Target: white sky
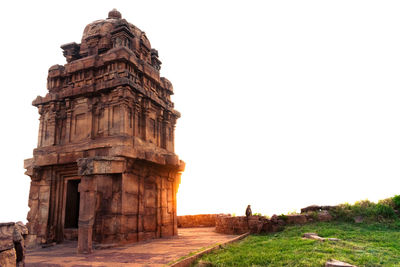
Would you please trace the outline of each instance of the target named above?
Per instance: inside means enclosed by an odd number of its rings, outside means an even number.
[[[154,48],[158,49],[162,65],[161,74],[173,82],[175,93],[174,100],[176,108],[183,114],[176,127],[176,152],[187,164],[178,195],[178,214],[216,213],[220,212],[242,214],[249,203],[254,211],[264,214],[285,213],[312,204],[334,204],[365,199],[376,200],[400,194],[400,75],[400,2],[396,1],[184,1],[71,1],[2,1],[0,5],[1,15],[0,63],[1,83],[0,113],[1,127],[0,221],[26,221],[30,177],[24,175],[23,159],[31,157],[36,144],[38,128],[38,112],[30,103],[38,95],[46,95],[47,70],[51,65],[66,63],[59,45],[74,41],[79,43],[85,25],[97,19],[106,18],[108,11],[115,7],[121,12],[123,17],[145,31]]]

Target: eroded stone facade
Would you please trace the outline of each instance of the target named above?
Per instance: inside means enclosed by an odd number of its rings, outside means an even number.
[[[0,223],[0,266],[9,267],[18,266],[25,266],[25,239],[28,233],[26,226],[21,222],[14,223],[13,221],[8,223]]]
[[[105,243],[124,243],[177,234],[176,195],[184,164],[174,152],[174,131],[176,122],[180,115],[175,109],[170,97],[173,93],[173,86],[166,78],[160,77],[161,62],[158,58],[158,51],[152,48],[144,32],[122,18],[118,10],[109,11],[108,19],[95,21],[86,26],[80,44],[72,43],[61,46],[67,61],[65,65],[54,65],[49,70],[47,87],[49,92],[44,97],[38,96],[33,102],[40,112],[38,147],[34,150],[32,159],[25,160],[26,174],[32,178],[29,199],[28,227],[29,231],[28,241],[29,245],[58,242],[68,239],[78,239],[78,251],[86,253],[92,251],[92,242]]]

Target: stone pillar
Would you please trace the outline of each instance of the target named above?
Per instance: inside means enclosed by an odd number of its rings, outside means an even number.
[[[143,224],[144,204],[143,193],[144,195],[144,177],[140,176],[138,176],[138,202],[137,223],[137,227],[138,241],[140,241],[144,240],[144,236],[143,233],[144,229]]]
[[[143,131],[142,139],[147,141],[151,135],[149,127],[149,117],[150,111],[146,108],[142,111],[143,119],[143,125],[142,123],[143,129],[142,127]]]
[[[134,105],[134,126],[133,135],[137,137],[140,137],[140,129],[141,125],[140,120],[141,119],[140,114],[140,103],[136,101]]]
[[[161,137],[161,147],[165,149],[167,149],[168,137],[168,132],[169,122],[167,118],[165,117],[164,117],[162,122]]]
[[[111,112],[110,111],[111,107],[109,103],[106,103],[104,109],[104,136],[109,136],[110,134],[110,126],[111,120],[110,116]]]
[[[157,176],[157,183],[156,181],[157,187],[157,223],[156,228],[157,226],[157,232],[156,236],[159,237],[163,236],[162,235],[162,195],[162,178],[161,176]]]
[[[55,144],[56,126],[56,110],[55,103],[53,102],[51,103],[50,104],[50,108],[48,112],[48,118],[45,136],[48,138],[45,143],[47,144],[45,145],[53,145]],[[46,135],[49,134],[49,136]]]
[[[65,138],[65,143],[69,143],[70,142],[71,128],[72,116],[71,103],[72,102],[68,99],[65,100],[66,104],[66,121]]]
[[[78,224],[78,253],[92,253],[92,235],[95,216],[96,201],[97,185],[97,178],[95,174],[91,176],[83,176],[79,185],[80,199],[79,219]]]
[[[161,111],[160,114],[157,115],[156,128],[156,144],[157,146],[162,147],[163,125],[163,115]]]
[[[175,152],[175,133],[176,123],[176,119],[175,115],[172,115],[171,120],[171,140],[170,144],[171,148],[169,149],[168,150],[172,152]]]
[[[95,157],[93,158],[82,158],[77,160],[78,168],[78,175],[82,176],[78,189],[80,193],[80,202],[78,226],[78,246],[77,253],[92,253],[93,230],[96,214],[96,205],[98,182],[104,175],[119,173],[123,173],[125,169],[125,159],[117,157]]]
[[[173,140],[174,136],[173,134],[174,122],[173,116],[171,112],[165,112],[164,118],[165,136],[165,149],[172,152],[174,151],[174,144]]]
[[[129,133],[129,129],[130,123],[129,118],[130,120],[129,113],[129,109],[128,104],[127,102],[123,102],[121,105],[120,110],[120,114],[121,126],[120,133],[124,135],[128,135]]]
[[[39,122],[40,120],[39,128],[38,141],[37,146],[40,147],[42,146],[43,139],[42,141],[43,136],[44,120],[43,113],[43,109],[42,105],[39,105],[38,110],[39,108],[39,116],[40,114]]]

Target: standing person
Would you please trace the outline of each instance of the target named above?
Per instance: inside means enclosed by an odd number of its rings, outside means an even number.
[[[251,207],[252,206],[248,205],[245,213],[248,220],[249,215],[250,216],[252,216],[252,212]]]
[[[246,209],[246,213],[245,211],[246,217],[248,228],[250,228],[249,225],[249,216],[252,216],[252,211],[250,205],[248,205]]]

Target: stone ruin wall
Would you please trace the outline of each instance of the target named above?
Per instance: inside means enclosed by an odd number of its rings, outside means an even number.
[[[300,225],[320,221],[330,221],[333,219],[328,210],[319,209],[317,210],[308,210],[301,213],[303,214],[282,215],[278,216],[274,215],[270,218],[262,216],[249,216],[248,218],[245,216],[238,216],[222,215],[216,217],[216,232],[226,234],[234,235],[248,233],[246,232],[255,233],[268,233],[281,231],[287,225]]]
[[[5,267],[21,266],[25,266],[25,239],[28,233],[28,230],[22,222],[13,223],[15,222],[10,222],[8,223],[0,223],[0,266]]]
[[[208,214],[192,215],[178,216],[178,227],[181,228],[208,227],[215,227],[215,231],[219,233],[233,235],[243,234],[248,232],[255,233],[259,233],[264,232],[264,233],[281,231],[286,225],[300,225],[318,221],[330,221],[333,219],[329,212],[332,207],[330,206],[309,206],[309,207],[301,209],[301,214],[281,215],[280,216],[274,215],[270,218],[263,216],[249,216],[249,219],[245,216],[232,216],[229,214]]]
[[[178,228],[184,228],[205,227],[215,227],[216,223],[217,214],[201,214],[197,215],[190,215],[178,216],[177,218]]]

